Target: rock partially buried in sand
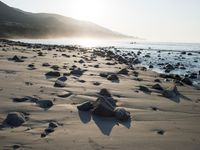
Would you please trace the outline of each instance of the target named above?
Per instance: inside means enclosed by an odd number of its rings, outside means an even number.
[[[66,85],[63,81],[57,80],[56,79],[54,86],[55,87],[65,87]]]
[[[123,121],[129,120],[131,118],[130,114],[131,113],[127,111],[123,108],[117,108],[113,111],[115,112],[115,116],[118,120]]]
[[[150,91],[149,88],[145,86],[139,86],[139,90],[147,93],[151,93],[151,89]]]
[[[93,108],[93,104],[89,101],[87,101],[77,106],[77,109],[80,111],[88,111],[92,109]]]
[[[49,73],[48,71],[45,75],[47,76],[54,77],[59,77],[61,75],[60,72],[56,71],[51,71]]]
[[[179,93],[176,86],[172,87],[174,88],[171,88],[164,90],[162,94],[163,94],[164,97],[169,98],[173,98],[177,96],[178,94],[179,96]]]
[[[116,74],[112,74],[107,76],[107,80],[109,80],[113,82],[119,82],[119,79],[117,75]]]
[[[26,120],[24,114],[23,114],[19,112],[12,112],[8,113],[8,114],[5,120],[5,123],[13,127],[17,127],[22,125]]]
[[[82,75],[84,71],[79,68],[76,68],[70,72],[72,75],[77,76],[81,76]]]
[[[47,109],[53,106],[53,102],[50,100],[39,100],[35,103],[39,105],[39,107],[46,109]]]
[[[48,126],[48,128],[53,128],[53,129],[58,127],[59,125],[55,122],[50,122]]]
[[[121,70],[117,73],[119,74],[128,75],[129,71],[125,68]]]
[[[160,84],[156,84],[152,86],[153,89],[160,90],[161,90],[162,92],[163,88]]]
[[[190,78],[185,77],[185,78],[181,80],[182,82],[188,85],[193,85],[193,84]]]
[[[7,59],[9,60],[17,62],[24,62],[24,60],[20,59],[22,58],[16,55],[12,58]]]

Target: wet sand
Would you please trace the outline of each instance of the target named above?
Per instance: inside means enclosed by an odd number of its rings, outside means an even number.
[[[199,149],[200,143],[200,91],[194,87],[184,84],[182,85],[171,78],[163,78],[156,72],[146,70],[142,67],[138,65],[129,66],[112,59],[98,55],[98,50],[74,47],[48,46],[40,45],[35,46],[26,44],[9,44],[5,42],[0,44],[0,93],[1,97],[0,102],[0,149],[84,149],[93,150],[114,149],[159,150],[161,149],[166,150],[170,149],[177,150],[195,150]],[[102,87],[108,89],[115,100],[117,100],[117,106],[124,107],[131,115],[131,120],[125,122],[121,122],[112,117],[108,118],[94,115],[89,112],[82,112],[77,110],[77,105],[88,100],[92,102],[96,100]],[[22,112],[26,117],[26,121],[21,125],[17,127],[11,127],[4,124],[7,114],[11,112]],[[151,88],[154,85],[159,83],[154,81],[159,78],[161,87],[166,89],[176,84],[179,94],[172,98],[168,98],[164,97],[161,91]],[[124,68],[128,68],[128,75],[118,74],[119,82],[113,82],[99,75],[103,72],[116,73]],[[44,74],[50,71],[58,71],[62,77],[64,73],[67,79],[64,83],[63,87],[55,87],[55,82],[58,77],[49,77]],[[53,105],[45,108],[37,103],[33,102],[33,98],[52,101]],[[42,134],[48,126],[50,122],[54,122],[59,126],[43,138]],[[75,65],[83,71],[82,75],[74,75],[69,73],[76,67],[71,66]],[[19,102],[15,100],[29,96],[28,100]],[[144,86],[148,88],[150,92],[142,91],[140,86]],[[16,54],[20,59],[12,59]]]

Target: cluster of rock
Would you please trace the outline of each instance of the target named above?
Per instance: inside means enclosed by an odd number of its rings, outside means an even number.
[[[123,108],[118,107],[116,106],[116,102],[112,97],[110,93],[107,89],[101,89],[99,96],[95,102],[93,102],[87,101],[77,106],[77,109],[80,111],[89,111],[93,114],[104,117],[114,117],[120,121],[126,121],[130,119],[131,118],[130,113]]]

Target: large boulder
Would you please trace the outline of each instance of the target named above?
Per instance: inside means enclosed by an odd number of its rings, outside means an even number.
[[[105,100],[107,99],[103,97],[99,97],[94,103],[93,106],[94,108],[92,109],[92,113],[96,115],[98,115],[104,117],[111,117],[115,116],[114,109],[115,109],[112,105],[108,100]]]
[[[12,112],[8,113],[8,114],[4,122],[8,125],[13,127],[17,127],[22,125],[26,120],[24,114],[23,114],[19,112]]]

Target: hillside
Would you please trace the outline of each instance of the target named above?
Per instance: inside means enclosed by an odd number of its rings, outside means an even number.
[[[21,10],[14,8],[10,7],[2,2],[0,0],[0,37],[3,38],[47,38],[70,37],[84,37],[107,38],[132,38],[134,37],[127,36],[110,30],[90,22],[82,21],[67,17],[55,14],[39,13],[35,13],[25,12]]]

